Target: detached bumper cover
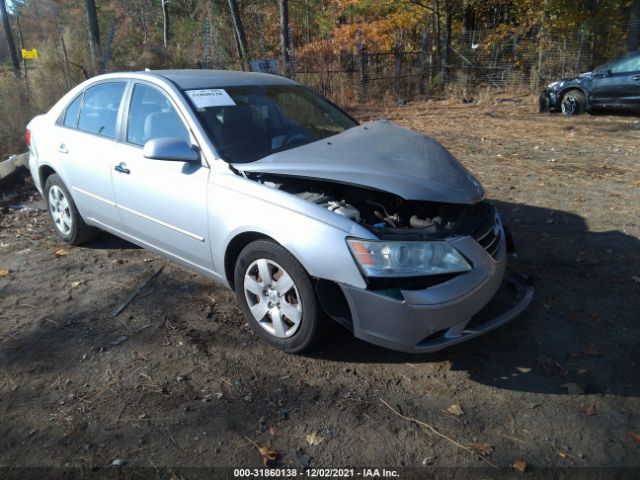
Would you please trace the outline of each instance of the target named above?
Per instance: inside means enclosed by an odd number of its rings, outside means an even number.
[[[553,112],[560,111],[560,97],[556,92],[545,89],[539,96],[539,112]]]
[[[515,318],[529,305],[533,297],[533,288],[524,277],[511,273],[506,274],[506,249],[503,241],[496,261],[477,243],[468,236],[455,241],[456,248],[472,261],[475,269],[442,284],[422,290],[402,290],[404,300],[397,300],[373,291],[341,285],[350,308],[355,336],[368,342],[390,349],[412,353],[432,352],[468,340],[492,330]],[[492,299],[504,283],[515,287],[515,298],[505,310],[491,318],[475,317]]]

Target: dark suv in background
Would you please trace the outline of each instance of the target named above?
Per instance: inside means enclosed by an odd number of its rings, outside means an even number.
[[[540,96],[540,112],[546,112],[560,111],[566,115],[573,115],[598,109],[613,109],[634,110],[640,112],[640,52],[625,55],[590,72],[584,73],[572,78],[561,79],[548,85]]]

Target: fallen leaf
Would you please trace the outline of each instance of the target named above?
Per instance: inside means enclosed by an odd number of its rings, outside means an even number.
[[[314,432],[310,433],[310,434],[306,435],[306,440],[308,444],[313,446],[320,445],[325,439],[321,436]]]
[[[68,250],[63,249],[59,249],[54,252],[54,255],[56,258],[59,257],[67,256],[69,252],[68,251]]]
[[[592,345],[588,345],[584,347],[583,346],[582,353],[589,356],[600,356],[602,353],[598,348]]]
[[[493,452],[493,446],[489,444],[485,443],[476,443],[471,446],[472,450],[476,452],[478,454],[484,456],[490,456]]]
[[[119,265],[123,264],[127,262],[127,260],[123,259],[113,259],[111,263],[115,265]]]
[[[560,450],[557,452],[559,456],[563,459],[566,459],[568,456],[569,455],[565,452],[561,450]]]
[[[512,464],[512,467],[522,473],[524,473],[526,469],[527,465],[527,464],[524,460],[518,459],[519,460],[515,460]]]
[[[114,341],[110,343],[113,345],[119,345],[127,340],[129,338],[126,336],[120,336]]]
[[[452,404],[447,408],[447,412],[448,412],[456,416],[460,416],[464,415],[464,412],[462,408],[459,404]]]
[[[640,442],[640,434],[635,432],[628,431],[627,430],[626,435],[638,442]]]
[[[13,271],[9,269],[0,269],[0,277],[5,277],[13,273]]]
[[[71,287],[74,288],[76,288],[80,286],[82,282],[80,281],[75,281],[71,283]]]
[[[593,403],[589,405],[588,405],[585,411],[586,415],[589,416],[593,416],[597,415],[596,403]]]
[[[268,466],[270,462],[275,461],[280,453],[270,447],[264,446],[264,447],[257,448],[261,456],[263,465]]]

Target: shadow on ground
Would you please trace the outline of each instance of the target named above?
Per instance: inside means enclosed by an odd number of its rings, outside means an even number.
[[[413,363],[450,361],[453,369],[467,371],[471,379],[498,388],[541,393],[609,393],[638,397],[640,389],[637,379],[638,366],[635,354],[640,348],[640,327],[636,321],[640,295],[632,277],[640,272],[640,240],[621,231],[591,232],[582,217],[563,211],[497,201],[493,201],[514,234],[517,256],[510,259],[510,269],[533,276],[536,292],[533,303],[525,313],[507,325],[482,337],[433,354],[417,355],[394,352],[370,345],[353,338],[348,330],[336,328],[330,342],[319,347],[311,356],[343,362],[370,363]]]

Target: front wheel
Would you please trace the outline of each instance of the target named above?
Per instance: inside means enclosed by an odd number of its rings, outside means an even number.
[[[576,115],[580,114],[584,112],[586,107],[586,99],[583,93],[579,90],[570,90],[563,95],[561,102],[561,110],[563,114],[569,116]]]
[[[310,347],[316,338],[324,319],[314,291],[312,280],[299,262],[286,250],[275,242],[266,240],[254,241],[243,249],[237,260],[234,275],[235,291],[242,310],[255,334],[272,346],[280,350],[291,353],[300,352]]]

